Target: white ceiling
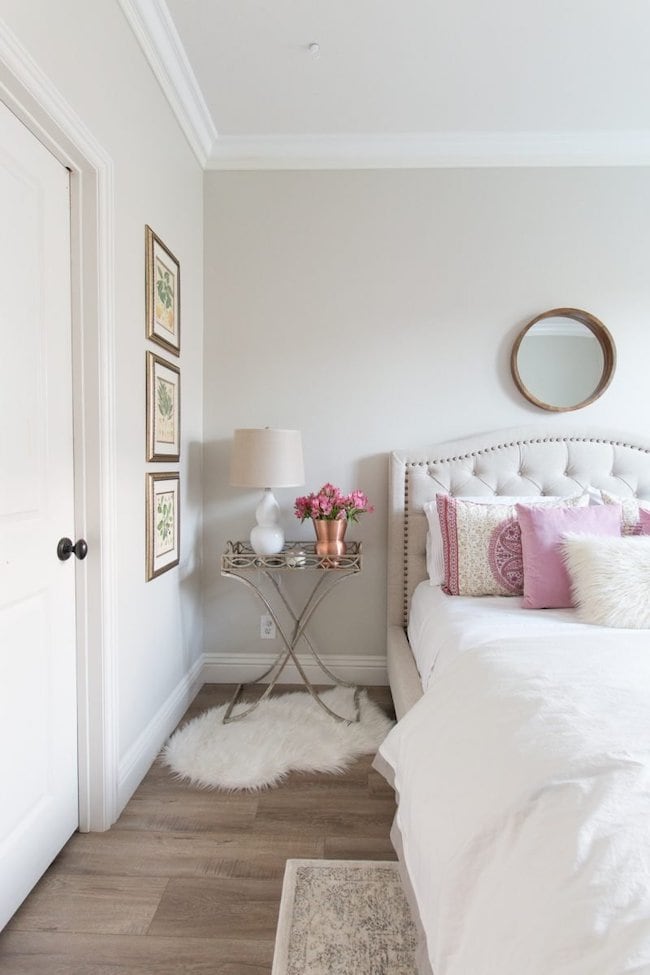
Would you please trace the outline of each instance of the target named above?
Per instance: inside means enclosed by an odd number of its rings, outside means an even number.
[[[165,37],[175,48],[177,81],[179,59],[184,65],[183,76],[204,116],[207,165],[279,161],[282,156],[317,159],[328,154],[349,162],[363,154],[386,158],[404,153],[425,165],[427,157],[477,153],[495,158],[504,154],[528,160],[531,154],[592,156],[596,162],[607,162],[607,152],[645,163],[650,143],[650,2],[643,0],[347,0],[119,0],[133,24],[134,12],[156,46],[154,21],[166,23]],[[174,69],[158,42],[158,54],[173,76]],[[310,43],[320,44],[319,57],[309,52]]]

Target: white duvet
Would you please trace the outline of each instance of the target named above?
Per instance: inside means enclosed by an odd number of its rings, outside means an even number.
[[[391,769],[400,798],[396,824],[400,834],[404,861],[426,937],[426,950],[434,975],[617,975],[621,973],[650,973],[650,633],[574,627],[569,637],[561,626],[556,639],[525,638],[519,633],[464,652],[448,662],[423,697],[388,736],[379,753]]]

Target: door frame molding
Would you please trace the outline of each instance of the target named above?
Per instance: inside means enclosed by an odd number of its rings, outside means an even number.
[[[90,557],[82,562],[75,560],[77,607],[77,663],[79,818],[81,831],[109,829],[117,815],[118,750],[117,637],[117,605],[116,360],[114,294],[114,176],[112,159],[4,22],[0,18],[0,98],[70,172],[74,451],[75,461],[75,529],[88,540]]]

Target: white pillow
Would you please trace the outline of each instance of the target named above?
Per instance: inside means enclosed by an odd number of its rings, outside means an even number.
[[[611,627],[630,628],[650,628],[650,536],[597,537],[585,535],[567,535],[563,544],[564,555],[571,582],[573,599],[579,616],[586,623]]]
[[[584,491],[588,496],[590,506],[599,506],[604,504],[605,502],[602,495],[602,491],[599,489],[589,485],[590,486],[585,487]]]
[[[423,508],[427,518],[428,528],[426,540],[426,561],[427,571],[431,586],[437,586],[442,585],[445,577],[443,543],[436,500],[424,503]],[[581,494],[567,497],[553,496],[507,496],[503,495],[485,496],[455,496],[456,500],[484,504],[513,506],[518,503],[529,504],[546,504],[550,505],[566,503],[584,505],[588,504],[589,498],[588,488]]]

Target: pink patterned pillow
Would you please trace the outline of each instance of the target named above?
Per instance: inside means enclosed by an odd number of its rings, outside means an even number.
[[[645,535],[650,535],[650,511],[643,508],[639,508],[639,518],[640,534]]]
[[[521,539],[524,575],[524,607],[532,609],[572,607],[570,581],[563,557],[562,544],[566,533],[602,536],[621,536],[622,506],[613,504],[581,508],[543,508],[518,504],[516,508],[521,531]]]
[[[515,504],[506,504],[474,502],[457,498],[444,494],[437,494],[436,499],[442,542],[444,562],[443,590],[452,595],[480,596],[485,595],[521,596],[523,590],[523,569],[520,533]],[[586,494],[564,499],[535,499],[534,506],[566,505],[581,506],[588,504],[588,496]]]

